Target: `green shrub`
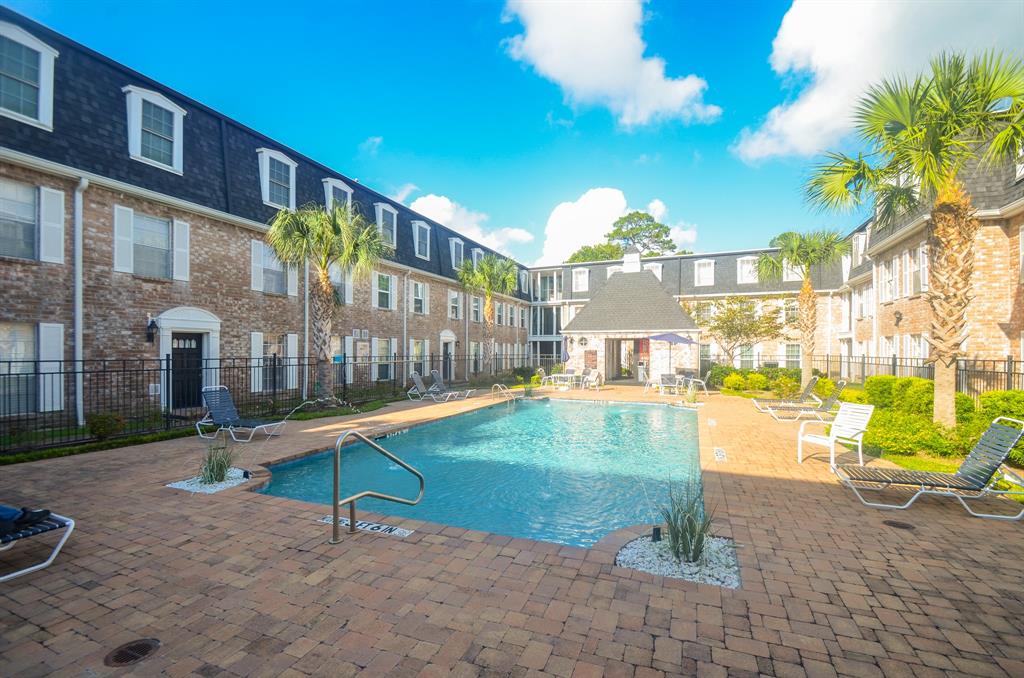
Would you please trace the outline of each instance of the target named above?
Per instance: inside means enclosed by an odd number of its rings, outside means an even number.
[[[835,384],[829,377],[821,377],[814,387],[814,393],[821,398],[827,398],[832,395],[832,394],[835,389]]]
[[[956,419],[959,425],[970,421],[975,411],[975,403],[971,397],[963,393],[955,393],[955,403]]]
[[[125,421],[124,417],[116,413],[95,413],[86,416],[86,428],[92,436],[101,441],[123,432],[125,425]]]
[[[524,366],[522,367],[517,367],[512,370],[513,374],[517,379],[517,383],[522,383],[531,378],[535,372],[533,367]]]
[[[893,376],[883,375],[868,377],[865,382],[865,388],[868,403],[873,405],[877,408],[889,409],[893,407],[892,390],[897,378]]]
[[[716,365],[718,364],[712,366],[708,375],[708,386],[720,387],[722,386],[726,377],[736,372],[735,368],[725,365]]]
[[[799,368],[763,367],[757,371],[768,378],[769,382],[774,382],[781,377],[785,377],[799,383],[801,377]]]
[[[943,428],[933,422],[930,417],[916,414],[909,414],[888,409],[876,408],[864,437],[864,446],[866,450],[902,455],[913,455],[919,453],[925,453],[938,456],[948,456],[956,452],[956,447],[947,436]]]
[[[711,512],[705,512],[701,488],[698,481],[690,480],[687,485],[685,492],[681,495],[676,494],[675,487],[669,486],[669,506],[660,511],[666,523],[669,549],[676,560],[691,563],[699,561],[703,556],[712,521]]]
[[[211,484],[222,482],[226,479],[227,473],[234,463],[237,455],[234,449],[228,445],[225,440],[218,440],[208,446],[202,462],[199,476],[202,483]]]
[[[723,387],[732,390],[743,390],[746,385],[746,380],[741,374],[733,373],[724,377],[722,384]]]
[[[772,382],[772,389],[778,399],[791,399],[796,397],[800,392],[800,386],[798,381],[786,376],[780,376]]]
[[[853,403],[864,404],[868,404],[868,395],[866,391],[862,390],[857,390],[846,388],[839,396],[839,401]]]
[[[756,372],[752,372],[745,377],[745,386],[747,390],[760,391],[766,390],[768,386],[768,378],[762,374]]]
[[[533,386],[540,386],[541,382],[541,378],[539,374],[534,374],[530,379],[530,384]]]
[[[998,416],[1007,416],[1019,419],[1024,419],[1024,390],[1003,390],[1001,391],[991,391],[981,394],[979,398],[980,406],[980,411],[988,415],[991,420]]]
[[[933,413],[934,384],[932,380],[914,377],[908,377],[898,381],[893,391],[894,401],[894,408],[909,414],[919,414],[931,417]]]

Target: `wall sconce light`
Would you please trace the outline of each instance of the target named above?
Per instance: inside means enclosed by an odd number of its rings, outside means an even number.
[[[146,328],[146,339],[147,343],[154,343],[156,335],[158,329],[158,325],[155,319],[149,316],[148,321]]]
[[[588,343],[588,341],[585,337],[581,337],[583,338],[580,338],[579,343],[582,348],[586,347]]]
[[[898,310],[894,312],[895,324],[896,325],[898,326],[901,322],[903,318],[903,314],[902,312]]]
[[[458,340],[456,340],[455,344],[455,348],[457,349],[460,347],[460,343],[462,343]]]
[[[574,337],[569,337],[568,340],[568,346],[571,347],[575,344],[575,340],[576,341]]]

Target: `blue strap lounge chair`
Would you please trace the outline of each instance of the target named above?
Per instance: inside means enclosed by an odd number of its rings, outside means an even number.
[[[221,430],[227,431],[235,442],[250,442],[256,432],[262,432],[268,437],[280,435],[285,424],[285,420],[245,419],[240,417],[229,391],[225,385],[204,387],[202,391],[202,397],[207,409],[206,415],[195,425],[201,438],[214,439]],[[211,433],[204,432],[203,427],[218,427]]]
[[[456,397],[455,392],[442,392],[428,388],[423,382],[421,377],[418,372],[412,371],[409,376],[414,385],[407,392],[407,397],[411,400],[422,400],[425,398],[429,398],[436,402],[446,402]]]
[[[833,416],[832,411],[838,401],[840,395],[845,388],[847,381],[841,380],[836,383],[835,388],[831,395],[823,401],[817,402],[808,402],[802,405],[780,405],[768,407],[766,411],[777,421],[796,421],[806,417],[816,419],[822,422],[828,422]]]
[[[439,370],[433,368],[431,375],[433,382],[429,389],[441,393],[454,393],[456,399],[462,399],[470,397],[474,393],[474,389],[469,389],[461,391],[453,390],[445,384]]]
[[[815,407],[822,401],[815,395],[813,391],[819,379],[819,376],[812,376],[798,397],[794,399],[755,399],[752,401],[756,409],[761,412],[768,412],[769,409],[790,406],[808,406]]]
[[[956,498],[972,516],[1014,521],[1024,519],[1024,508],[1015,514],[1003,515],[975,512],[965,500],[1004,495],[1024,495],[1024,490],[998,490],[993,488],[1006,472],[1000,473],[1000,468],[1024,433],[1024,422],[1007,417],[998,417],[993,421],[955,473],[930,472],[852,465],[836,466],[837,477],[845,486],[849,487],[864,505],[881,509],[906,509],[920,497],[928,494]],[[860,492],[864,490],[886,490],[895,487],[903,487],[917,490],[904,504],[890,504],[867,501]],[[1014,423],[1015,427],[1000,422]]]
[[[4,505],[0,505],[0,522],[6,529],[0,530],[0,552],[10,549],[17,543],[52,531],[64,529],[64,533],[44,561],[7,574],[0,575],[0,583],[46,568],[55,560],[75,527],[74,520],[54,513],[44,512],[46,517],[40,516],[34,520],[24,521],[25,511]]]

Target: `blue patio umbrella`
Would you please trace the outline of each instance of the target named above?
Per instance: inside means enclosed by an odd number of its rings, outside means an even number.
[[[561,343],[562,347],[561,352],[561,358],[562,362],[567,362],[569,359],[569,355],[566,346],[566,340],[563,336]]]
[[[669,364],[671,369],[672,361],[672,345],[692,345],[698,343],[688,336],[684,336],[674,333],[662,333],[664,334],[653,335],[649,337],[649,341],[663,341],[669,343]]]

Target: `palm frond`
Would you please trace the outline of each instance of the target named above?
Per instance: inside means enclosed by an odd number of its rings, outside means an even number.
[[[827,161],[814,167],[810,177],[805,184],[805,197],[808,202],[822,209],[841,211],[849,210],[858,207],[862,202],[866,194],[871,193],[876,182],[876,172],[863,156],[859,155],[855,158],[838,153],[828,153]]]

